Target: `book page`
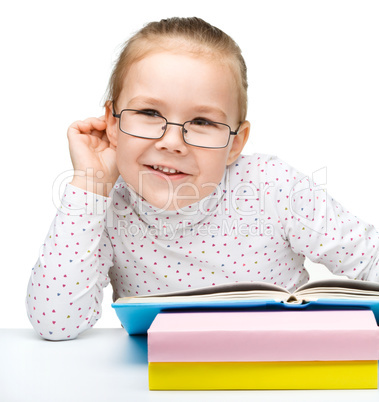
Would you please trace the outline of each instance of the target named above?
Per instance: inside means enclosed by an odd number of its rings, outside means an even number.
[[[118,299],[115,303],[121,303],[166,302],[195,301],[226,300],[231,299],[235,300],[246,299],[265,299],[286,300],[290,294],[287,290],[279,286],[273,284],[255,281],[257,282],[243,282],[229,283],[195,289],[167,293],[142,296],[126,297]]]
[[[379,300],[379,283],[356,280],[344,279],[329,279],[327,280],[322,280],[308,283],[299,288],[294,294],[298,299],[315,300],[319,298],[338,298],[359,299],[366,298]]]
[[[368,299],[379,300],[379,283],[368,282],[356,280],[344,279],[328,279],[311,282],[302,286],[296,291],[292,293],[281,287],[273,284],[256,281],[257,282],[241,282],[229,283],[195,289],[160,294],[144,295],[120,298],[114,303],[159,303],[209,301],[244,300],[250,300],[267,299],[289,303],[299,303],[316,300],[320,298],[357,299]]]

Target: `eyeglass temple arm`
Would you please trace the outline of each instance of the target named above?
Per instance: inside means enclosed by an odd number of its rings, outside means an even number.
[[[114,106],[114,101],[112,101],[112,113],[113,117],[120,118],[121,115],[120,114],[116,114]]]
[[[242,123],[241,122],[235,131],[230,131],[230,135],[237,135],[239,130]]]

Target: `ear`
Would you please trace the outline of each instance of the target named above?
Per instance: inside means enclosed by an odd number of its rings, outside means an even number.
[[[111,101],[107,101],[105,107],[105,119],[107,124],[106,131],[107,136],[112,146],[115,148],[117,147],[118,135],[118,120],[117,118],[113,116],[113,106]]]
[[[250,130],[250,122],[248,121],[244,121],[240,126],[239,131],[238,129],[238,134],[234,136],[233,141],[227,160],[227,165],[231,164],[238,158],[242,151],[248,139]]]

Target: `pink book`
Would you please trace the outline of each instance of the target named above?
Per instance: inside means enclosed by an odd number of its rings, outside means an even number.
[[[192,362],[301,361],[367,360],[379,360],[379,330],[372,310],[338,311],[323,311],[227,312],[200,312],[164,313],[158,314],[148,331],[148,362]]]

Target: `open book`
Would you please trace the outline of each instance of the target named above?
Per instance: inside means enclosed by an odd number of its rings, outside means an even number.
[[[291,308],[304,308],[317,310],[324,309],[372,309],[379,324],[379,283],[368,282],[346,279],[329,279],[310,282],[302,286],[292,293],[279,286],[262,282],[237,282],[196,289],[153,295],[126,297],[120,298],[112,305],[123,325],[129,334],[145,333],[157,314],[163,311],[192,310],[228,310],[232,309],[255,310],[281,310]]]
[[[119,298],[115,303],[168,303],[184,301],[197,301],[249,299],[274,299],[272,300],[293,303],[301,303],[316,300],[320,298],[340,298],[355,299],[366,298],[379,300],[379,283],[367,282],[354,280],[332,279],[330,280],[321,280],[305,284],[293,293],[277,285],[263,282],[240,282],[223,284],[191,290],[187,290],[167,293],[156,295],[150,295]]]

